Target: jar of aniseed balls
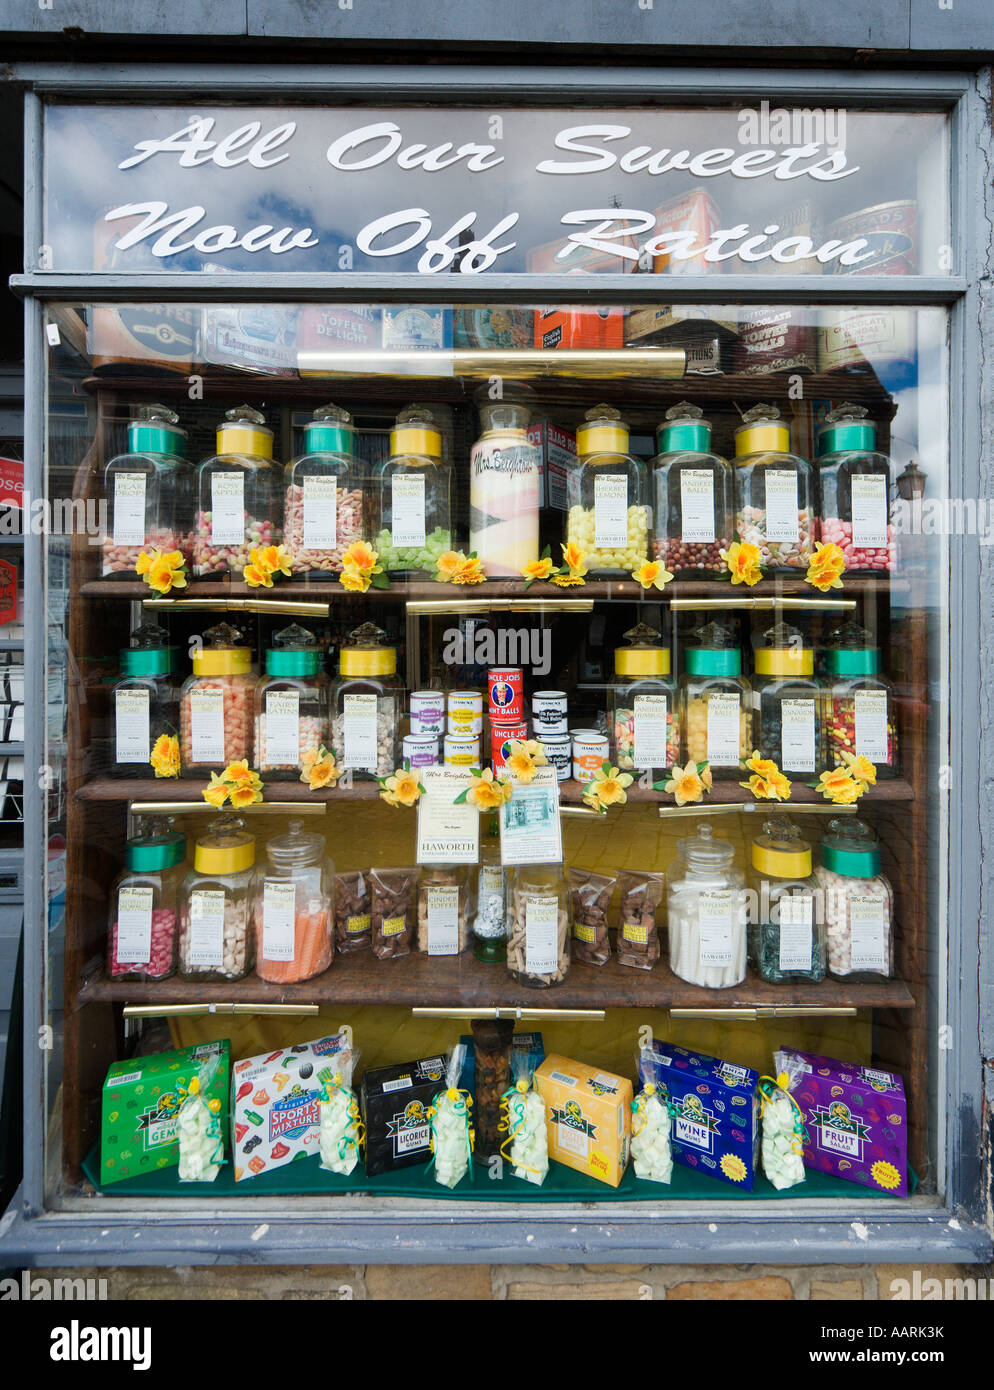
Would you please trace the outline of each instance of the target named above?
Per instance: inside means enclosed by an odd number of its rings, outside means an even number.
[[[829,973],[849,981],[877,980],[892,977],[894,972],[893,929],[893,891],[889,882],[880,872],[880,844],[870,826],[859,818],[839,817],[831,820],[820,845],[820,863],[815,872],[815,881],[824,896]]]
[[[725,570],[720,551],[729,547],[734,533],[734,476],[730,463],[710,450],[711,426],[698,407],[683,402],[667,410],[664,422],[657,427],[657,457],[650,462],[654,528],[654,557],[677,577],[713,577]]]

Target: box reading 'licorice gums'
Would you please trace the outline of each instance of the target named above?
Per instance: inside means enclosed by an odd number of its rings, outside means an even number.
[[[367,1071],[363,1075],[361,1089],[361,1107],[366,1130],[365,1162],[368,1176],[427,1163],[430,1157],[428,1109],[445,1083],[445,1060],[438,1056]]]
[[[748,1191],[753,1189],[760,1133],[756,1089],[759,1078],[757,1071],[658,1041],[652,1049],[664,1059],[661,1074],[670,1100],[672,1119],[671,1142],[674,1161]]]

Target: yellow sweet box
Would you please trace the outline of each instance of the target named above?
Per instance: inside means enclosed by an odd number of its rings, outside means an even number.
[[[550,1054],[534,1074],[534,1087],[545,1103],[549,1157],[554,1160],[615,1187],[619,1185],[628,1163],[631,1128],[632,1083],[627,1079],[555,1054]]]

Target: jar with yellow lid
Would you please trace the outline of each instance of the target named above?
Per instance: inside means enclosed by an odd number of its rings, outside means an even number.
[[[712,577],[725,569],[720,551],[729,547],[733,533],[734,481],[732,466],[711,450],[711,426],[698,407],[683,402],[668,409],[657,431],[658,455],[649,463],[654,521],[654,557],[676,576]]]
[[[624,634],[625,645],[615,649],[615,678],[609,692],[613,760],[623,770],[655,774],[673,766],[680,757],[680,729],[678,688],[671,676],[670,650],[663,644],[660,632],[640,622]]]
[[[750,962],[762,979],[775,984],[822,981],[826,975],[827,955],[824,898],[813,875],[811,845],[803,839],[797,827],[785,816],[775,816],[764,823],[762,834],[755,835],[750,847],[749,906]]]
[[[252,750],[253,692],[255,682],[251,649],[243,645],[241,635],[227,623],[221,623],[204,632],[201,646],[192,656],[193,674],[184,682],[180,697],[180,735],[181,763],[185,771],[221,770],[231,762],[249,758]]]
[[[109,522],[101,534],[103,577],[134,581],[136,561],[143,550],[179,551],[188,565],[192,560],[195,470],[186,457],[187,434],[179,425],[179,416],[161,404],[141,406],[127,428],[127,451],[109,460],[104,470],[104,490]]]
[[[317,408],[304,427],[305,452],[288,466],[284,518],[284,542],[292,557],[292,576],[302,578],[313,572],[340,573],[343,567],[341,554],[364,535],[364,503],[360,464],[355,452],[355,430],[350,413],[331,404]]]
[[[778,622],[763,634],[762,642],[755,647],[753,687],[756,716],[756,746],[763,758],[773,760],[788,777],[816,773],[823,767],[824,755],[822,731],[822,689],[814,674],[814,650],[806,645],[800,631],[784,622]]]
[[[328,739],[328,682],[323,670],[323,657],[313,633],[294,622],[274,635],[272,647],[265,652],[265,676],[260,677],[254,692],[254,763],[263,780],[298,780],[306,757],[311,756],[312,762]]]
[[[742,423],[735,431],[735,466],[736,532],[740,541],[756,545],[760,551],[762,564],[774,570],[806,569],[812,553],[815,530],[811,469],[807,461],[790,451],[790,429],[775,405],[757,405],[745,412]]]
[[[741,653],[734,631],[713,621],[696,630],[693,643],[685,649],[685,669],[681,680],[682,708],[681,712],[686,756],[695,763],[707,762],[714,777],[736,776],[742,764],[752,753],[752,690],[749,682],[741,673]]]
[[[397,733],[400,720],[401,684],[397,676],[397,650],[387,642],[386,633],[372,623],[365,623],[350,633],[348,643],[341,648],[339,656],[339,678],[331,686],[331,728],[332,744],[339,767],[363,778],[388,777],[397,767]]]
[[[239,817],[224,814],[211,821],[195,842],[194,867],[186,876],[180,895],[179,973],[184,979],[221,982],[240,980],[253,968],[252,908],[252,884],[256,840]]]
[[[201,577],[229,573],[241,574],[252,549],[281,543],[282,533],[283,468],[273,460],[273,431],[266,426],[264,415],[245,404],[227,411],[216,433],[217,454],[203,460],[198,469],[198,508],[195,519],[194,546],[194,574]]]
[[[380,474],[378,531],[374,545],[384,570],[397,577],[433,577],[439,556],[452,548],[451,509],[451,468],[443,459],[441,434],[431,412],[427,408],[411,406],[399,412],[390,437],[390,455]]]
[[[646,501],[646,475],[643,463],[629,454],[629,430],[616,409],[601,404],[586,412],[585,421],[577,430],[577,463],[567,477],[568,510],[565,541],[580,548],[589,574],[596,577],[627,577],[647,558],[651,513]]]

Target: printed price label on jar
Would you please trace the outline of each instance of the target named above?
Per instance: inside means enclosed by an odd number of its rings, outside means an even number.
[[[791,470],[767,469],[765,473],[766,523],[766,540],[773,542],[795,542],[799,540],[798,496],[798,476]]]
[[[781,718],[781,766],[785,772],[815,772],[815,703],[814,699],[783,699],[780,704]]]
[[[855,753],[866,757],[876,764],[886,764],[888,760],[887,711],[888,700],[886,691],[869,690],[865,691],[856,690],[854,697],[854,727]]]
[[[424,547],[426,540],[425,477],[418,475],[406,476],[395,476],[391,481],[391,534],[393,547]]]
[[[263,930],[262,952],[264,960],[290,962],[294,960],[295,940],[295,905],[296,887],[292,881],[265,879],[263,887]]]
[[[726,967],[733,966],[733,945],[732,941],[734,925],[735,895],[734,890],[713,890],[700,893],[698,903],[700,938],[700,960],[703,965]]]
[[[851,969],[887,972],[884,904],[881,898],[854,894],[849,900],[849,913],[851,940]]]
[[[211,502],[212,506],[211,543],[215,545],[242,545],[245,532],[244,475],[239,471],[213,473],[211,480]]]
[[[153,901],[153,891],[151,887],[124,886],[118,891],[116,959],[118,964],[146,964],[150,962]]]
[[[148,764],[150,755],[150,710],[148,689],[134,689],[118,690],[115,700],[115,727],[116,761],[120,763],[141,763]]]
[[[778,902],[780,934],[779,955],[779,967],[781,971],[812,971],[813,925],[814,898],[809,894],[783,895]]]
[[[143,546],[145,538],[146,475],[142,473],[118,473],[114,479],[114,502],[113,545],[118,546]]]
[[[708,469],[684,469],[680,475],[681,503],[681,541],[685,543],[715,542],[714,476]]]
[[[344,736],[343,767],[375,772],[377,767],[377,696],[373,694],[346,694],[343,698]]]
[[[303,541],[305,548],[322,549],[334,548],[337,543],[337,478],[321,475],[305,475],[303,479]]]
[[[223,890],[195,890],[191,893],[189,912],[189,935],[186,951],[187,963],[192,966],[211,967],[223,967],[223,951],[225,904],[225,894]]]
[[[558,966],[559,903],[556,894],[538,894],[525,896],[525,969],[528,974],[546,975],[556,973]]]
[[[887,503],[887,481],[885,475],[854,475],[851,480],[852,543],[854,547],[881,548],[887,545],[888,508]]]
[[[636,769],[668,766],[667,745],[667,697],[663,695],[635,695],[633,702],[633,764]]]
[[[299,763],[299,690],[271,691],[266,693],[264,762],[270,765],[295,765]]]
[[[223,763],[225,759],[224,699],[222,691],[193,691],[189,697],[192,759],[194,763]]]
[[[628,545],[628,481],[625,475],[595,476],[594,485],[594,520],[595,528],[594,543],[597,548],[614,548]]]
[[[707,711],[707,761],[715,765],[736,765],[740,759],[740,695],[736,693],[715,692],[708,694]]]
[[[458,955],[458,887],[429,887],[427,891],[427,921],[428,955]]]

